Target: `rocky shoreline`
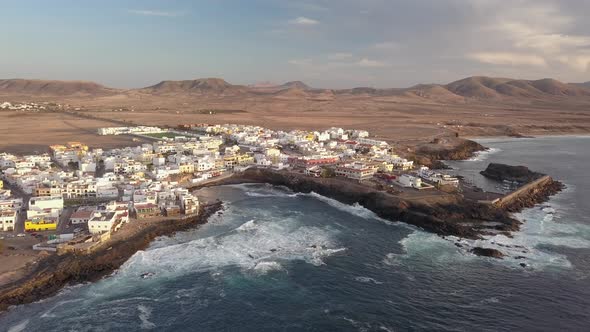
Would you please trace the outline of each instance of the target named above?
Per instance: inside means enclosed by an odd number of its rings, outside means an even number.
[[[444,237],[451,236],[468,239],[480,239],[484,236],[501,233],[510,236],[511,232],[519,231],[521,222],[512,217],[512,213],[545,201],[564,187],[561,183],[545,176],[538,185],[523,193],[510,199],[509,203],[501,206],[468,200],[458,195],[447,194],[430,197],[401,197],[354,182],[338,178],[315,178],[287,171],[276,171],[259,168],[251,168],[239,174],[200,186],[202,187],[246,183],[266,183],[278,186],[285,186],[296,192],[307,193],[314,192],[346,204],[359,204],[385,219],[404,222]],[[172,222],[163,221],[151,224],[132,236],[123,240],[114,241],[108,246],[86,255],[74,254],[52,255],[41,260],[35,269],[26,276],[10,284],[0,287],[0,311],[7,310],[10,306],[30,303],[52,295],[67,285],[95,281],[108,275],[118,268],[134,254],[138,251],[144,249],[158,236],[169,235],[207,222],[207,218],[222,208],[220,202],[208,206],[199,216]],[[505,255],[497,249],[477,247],[469,251],[474,254],[488,257],[501,258]]]
[[[443,237],[450,236],[468,239],[479,239],[487,235],[504,234],[508,236],[520,229],[521,222],[512,216],[512,212],[517,212],[545,201],[552,195],[561,190],[562,184],[550,178],[522,194],[510,199],[510,204],[501,206],[493,204],[467,200],[457,195],[443,196],[436,198],[414,200],[401,198],[354,182],[336,178],[314,178],[292,172],[253,168],[233,177],[206,186],[247,183],[266,183],[279,186],[284,186],[296,192],[307,193],[313,192],[339,201],[346,204],[352,204],[357,203],[373,212],[380,217],[393,221],[400,221],[415,226]],[[469,251],[477,255],[497,258],[501,258],[505,255],[496,249],[477,247]]]
[[[437,168],[442,169],[447,168],[443,161],[446,160],[463,160],[471,158],[478,152],[487,150],[487,148],[476,142],[471,140],[455,137],[446,137],[444,138],[437,138],[428,143],[422,144],[416,147],[415,155],[412,158],[419,164],[427,166],[431,168]]]
[[[0,288],[0,312],[7,310],[10,306],[30,303],[53,295],[65,286],[87,282],[93,282],[107,276],[118,268],[139,250],[143,250],[158,236],[170,235],[206,223],[209,217],[222,208],[221,201],[209,205],[202,209],[200,215],[180,220],[168,221],[164,220],[149,225],[130,237],[114,241],[108,245],[88,255],[73,254],[57,255],[52,255],[42,259],[34,270],[19,280],[6,285]]]
[[[537,204],[547,201],[549,197],[556,194],[565,188],[564,184],[542,173],[534,172],[523,166],[516,166],[494,163],[490,163],[486,169],[480,172],[483,176],[496,181],[518,182],[522,186],[516,192],[506,196],[499,204],[502,208],[510,212],[519,212],[526,208],[530,208]]]
[[[380,217],[393,221],[401,221],[421,228],[427,231],[443,236],[456,236],[462,238],[477,239],[491,231],[508,233],[519,229],[520,222],[512,217],[509,212],[489,204],[480,203],[466,200],[457,195],[442,195],[438,197],[407,199],[374,189],[370,187],[340,178],[316,178],[286,171],[276,171],[254,168],[213,185],[248,183],[266,183],[279,186],[285,186],[296,192],[307,193],[314,192],[346,204],[352,204],[357,203],[373,212]]]

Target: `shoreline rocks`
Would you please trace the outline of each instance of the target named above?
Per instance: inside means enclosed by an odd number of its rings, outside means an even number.
[[[314,192],[346,204],[352,204],[357,203],[373,212],[382,218],[394,221],[401,221],[421,228],[427,231],[443,236],[453,235],[462,238],[478,239],[486,233],[486,225],[494,224],[494,231],[511,232],[519,229],[520,222],[510,216],[508,212],[489,204],[480,203],[463,199],[459,196],[447,194],[433,197],[427,197],[416,199],[406,199],[348,180],[337,178],[315,178],[296,173],[284,171],[274,171],[266,169],[254,168],[247,170],[240,174],[214,185],[249,183],[266,183],[279,186],[285,186],[296,192],[307,193]]]
[[[442,161],[447,160],[463,160],[468,159],[474,156],[476,152],[484,151],[488,149],[477,142],[471,140],[455,137],[447,137],[443,138],[436,138],[431,142],[417,146],[415,158],[416,162],[434,169],[444,169],[449,167]]]
[[[504,164],[496,163],[490,163],[485,170],[480,172],[480,174],[490,179],[498,181],[506,181],[524,183],[529,183],[545,175],[540,173],[531,171],[528,167],[524,166],[513,166]]]
[[[479,256],[492,257],[492,258],[501,259],[505,256],[502,252],[496,249],[490,248],[479,247],[475,247],[470,250],[471,254],[472,253]]]
[[[90,254],[84,255],[78,254],[52,255],[42,260],[33,271],[21,279],[0,288],[0,312],[7,310],[11,306],[34,302],[53,295],[66,286],[79,283],[96,281],[108,275],[118,268],[138,251],[146,248],[156,237],[168,235],[206,223],[208,218],[222,208],[222,203],[218,202],[210,205],[202,211],[199,215],[182,220],[168,221],[161,221],[150,225],[128,238],[117,241]]]

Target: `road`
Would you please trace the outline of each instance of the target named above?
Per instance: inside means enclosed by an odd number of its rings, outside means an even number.
[[[75,210],[77,208],[69,207],[64,207],[59,219],[59,223],[57,229],[57,233],[60,234],[66,233],[70,233],[74,230],[70,228],[70,217]]]

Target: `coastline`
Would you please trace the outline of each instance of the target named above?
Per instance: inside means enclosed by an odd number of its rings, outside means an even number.
[[[373,212],[380,217],[392,221],[401,221],[418,227],[441,236],[455,236],[462,238],[478,239],[485,235],[503,233],[508,235],[512,232],[519,230],[521,222],[512,217],[512,213],[545,201],[558,191],[554,184],[558,182],[551,179],[526,190],[512,198],[501,207],[488,203],[471,201],[456,195],[449,194],[445,195],[413,196],[409,195],[403,196],[394,195],[360,184],[337,178],[315,178],[289,172],[253,168],[219,182],[192,187],[192,189],[231,184],[252,183],[264,183],[287,187],[295,192],[307,193],[314,192],[345,204],[353,204],[357,203]]]
[[[131,236],[116,238],[115,236],[105,245],[90,254],[80,254],[70,253],[59,256],[54,254],[41,260],[33,270],[26,274],[22,278],[0,287],[0,313],[7,310],[12,306],[30,303],[52,296],[64,287],[70,285],[96,281],[109,275],[119,267],[138,251],[146,248],[156,237],[169,235],[198,226],[207,222],[210,216],[222,209],[222,202],[216,202],[203,207],[198,215],[179,220],[164,220],[147,224]]]
[[[526,194],[509,207],[497,207],[487,204],[460,199],[455,195],[442,195],[438,197],[399,197],[342,179],[329,179],[313,178],[289,172],[281,172],[252,168],[242,173],[190,186],[189,190],[229,184],[248,183],[265,183],[285,186],[296,192],[308,193],[314,192],[346,204],[358,203],[382,218],[393,221],[401,221],[443,237],[450,236],[469,239],[480,239],[495,232],[507,235],[520,229],[521,222],[511,214],[545,201],[552,195],[559,191],[556,186],[545,186]],[[52,255],[41,260],[33,270],[28,272],[22,278],[0,287],[0,313],[12,306],[34,302],[53,295],[67,285],[97,281],[113,272],[138,251],[144,249],[158,236],[169,235],[207,222],[207,218],[221,208],[221,203],[214,203],[212,208],[184,222],[166,222],[166,220],[152,224],[133,236],[113,242],[91,254],[85,255],[66,254],[62,256]],[[451,155],[459,156],[465,159],[472,157],[477,151],[486,151],[472,148],[482,145],[473,145],[470,140],[462,139],[463,145],[457,150],[452,151]],[[476,247],[471,251],[477,255],[500,258],[504,255],[495,249]]]
[[[462,138],[475,141],[480,140],[496,139],[509,140],[537,139],[538,138],[569,138],[567,137],[576,138],[590,138],[590,133],[581,133],[577,134],[573,133],[559,132],[560,133],[547,133],[540,135],[524,135],[520,137],[503,135],[497,135],[485,136],[487,135],[479,136],[471,136],[473,135],[465,136],[461,136]]]

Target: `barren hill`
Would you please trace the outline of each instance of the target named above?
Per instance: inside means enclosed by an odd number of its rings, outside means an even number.
[[[79,81],[53,81],[16,79],[0,80],[0,95],[6,96],[51,97],[106,97],[119,100],[127,100],[149,96],[154,100],[168,96],[180,97],[185,96],[195,98],[211,96],[222,102],[224,97],[239,97],[249,101],[256,97],[260,103],[267,99],[279,99],[320,101],[333,100],[340,98],[355,98],[370,99],[378,96],[381,100],[436,103],[463,103],[467,101],[481,101],[485,103],[504,102],[528,103],[541,100],[554,102],[566,98],[571,101],[590,102],[590,83],[568,84],[552,79],[527,80],[473,76],[444,85],[436,84],[421,84],[408,88],[395,88],[381,89],[370,87],[361,87],[335,90],[315,89],[300,81],[293,81],[278,85],[265,84],[252,86],[234,85],[220,78],[206,78],[175,81],[167,80],[145,88],[126,90],[111,89],[96,83]]]
[[[163,81],[155,85],[141,89],[144,92],[160,94],[173,93],[191,93],[195,92],[200,93],[221,93],[232,90],[237,91],[242,90],[246,91],[246,87],[231,84],[220,78],[202,78],[202,79],[175,81]]]
[[[590,81],[582,83],[570,83],[570,85],[572,85],[585,88],[590,88]]]
[[[469,77],[446,85],[447,89],[455,94],[470,98],[489,99],[507,97],[530,98],[539,98],[561,96],[590,96],[590,90],[586,88],[564,83],[553,79],[529,80],[516,80],[504,78],[478,77]]]
[[[26,79],[4,79],[0,81],[0,94],[46,96],[69,96],[73,95],[90,96],[99,96],[113,94],[121,91],[119,90],[105,87],[94,82],[84,81],[65,81]]]
[[[280,88],[287,89],[291,88],[295,88],[303,90],[307,90],[311,89],[310,87],[303,82],[299,81],[291,81],[280,85]]]

